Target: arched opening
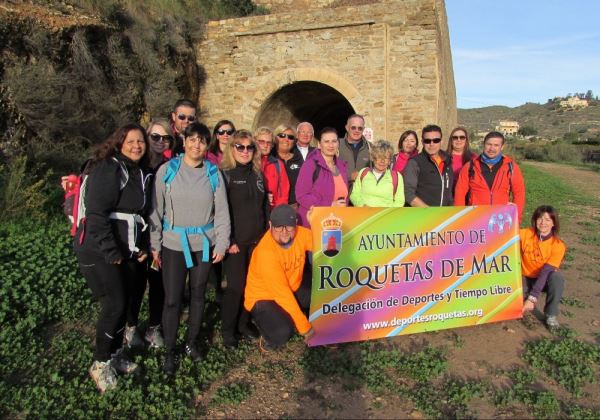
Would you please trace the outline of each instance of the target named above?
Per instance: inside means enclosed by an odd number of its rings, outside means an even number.
[[[355,112],[349,101],[337,90],[323,83],[312,81],[300,81],[283,86],[270,96],[262,106],[255,119],[255,127],[266,126],[273,128],[280,124],[290,124],[294,126],[303,121],[308,121],[315,127],[315,136],[323,127],[330,126],[336,128],[341,138],[345,133],[344,126],[349,115]]]

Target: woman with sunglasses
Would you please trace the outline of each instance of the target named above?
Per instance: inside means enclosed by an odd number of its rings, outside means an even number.
[[[224,152],[228,146],[230,138],[236,130],[234,124],[228,120],[221,120],[214,126],[212,138],[207,150],[206,159],[218,166],[220,163]]]
[[[150,268],[146,279],[134,284],[128,303],[127,314],[127,322],[124,334],[124,345],[129,348],[141,348],[145,345],[138,328],[139,314],[145,291],[148,282],[149,314],[148,327],[145,334],[145,339],[150,348],[158,348],[164,345],[160,327],[164,300],[161,270],[156,266]],[[149,146],[147,152],[149,171],[154,174],[160,165],[168,160],[171,151],[170,146],[174,144],[171,126],[168,120],[160,118],[151,121],[146,130],[149,141]]]
[[[348,206],[348,178],[345,161],[337,157],[339,150],[339,140],[336,128],[326,127],[320,133],[318,141],[318,148],[309,153],[305,162],[300,171],[297,186],[297,195],[299,206],[298,212],[302,226],[311,227],[306,213],[314,206]]]
[[[221,167],[226,183],[232,230],[231,228],[230,246],[223,262],[223,266],[227,280],[227,286],[224,291],[221,303],[222,329],[222,335],[224,346],[232,350],[238,346],[238,336],[249,338],[257,338],[259,334],[251,328],[249,321],[249,314],[243,307],[243,297],[246,281],[247,271],[251,255],[256,245],[265,232],[267,225],[267,211],[268,205],[263,180],[260,169],[261,163],[261,158],[252,134],[246,130],[239,130],[231,138],[222,160]]]
[[[255,132],[254,137],[261,155],[261,169],[263,176],[268,199],[270,207],[273,208],[281,204],[287,204],[288,202],[290,185],[286,170],[283,161],[277,157],[271,154],[274,144],[273,133],[271,129],[267,127],[260,127]]]
[[[205,159],[210,133],[206,125],[195,122],[184,129],[184,154],[171,160],[160,167],[157,172],[153,197],[153,210],[150,217],[151,231],[151,249],[154,261],[162,267],[165,298],[162,321],[166,351],[163,367],[165,374],[173,375],[176,369],[175,348],[184,288],[188,275],[191,292],[185,353],[195,362],[201,361],[201,355],[196,344],[204,311],[204,296],[209,274],[212,264],[220,262],[229,246],[230,222],[225,185],[218,168]]]
[[[470,150],[470,146],[467,129],[463,127],[456,127],[451,132],[447,148],[447,154],[451,156],[452,162],[452,167],[454,179],[453,191],[456,185],[460,171],[464,165],[466,163],[473,159],[477,159],[477,155]]]
[[[410,159],[418,154],[418,149],[419,143],[418,136],[416,132],[412,130],[407,130],[401,134],[398,143],[398,152],[394,158],[393,169],[397,171],[398,173],[402,173],[409,159]]]
[[[100,392],[115,388],[117,379],[114,372],[131,373],[137,369],[137,365],[130,361],[123,350],[123,336],[131,296],[141,283],[145,285],[146,278],[147,238],[144,218],[149,200],[149,181],[151,177],[147,170],[147,156],[148,142],[145,130],[137,124],[127,124],[117,130],[97,148],[94,158],[87,167],[89,174],[85,181],[85,193],[81,198],[85,204],[85,223],[80,223],[74,236],[74,247],[78,260],[80,270],[94,296],[101,304],[96,327],[96,347],[94,353],[94,362],[88,371]]]
[[[296,181],[299,175],[300,169],[304,162],[301,152],[295,147],[296,133],[295,129],[288,125],[280,125],[274,130],[275,138],[275,151],[274,156],[279,158],[284,162],[286,171],[290,186],[288,199],[288,203],[297,210],[298,206],[295,191]]]

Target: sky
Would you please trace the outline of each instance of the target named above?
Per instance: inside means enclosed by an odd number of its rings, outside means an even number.
[[[594,95],[600,96],[600,0],[445,0],[451,44],[458,108],[475,108],[493,105],[519,106],[527,102],[545,103],[548,99],[557,96],[565,96],[570,93],[593,91]]]

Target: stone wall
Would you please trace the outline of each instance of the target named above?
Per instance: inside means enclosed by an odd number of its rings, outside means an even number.
[[[456,123],[456,99],[447,24],[443,0],[387,0],[365,5],[305,9],[252,17],[209,22],[205,38],[198,47],[198,56],[206,71],[207,80],[200,97],[200,106],[209,125],[224,117],[233,120],[237,126],[253,129],[263,124],[295,123],[299,120],[312,118],[322,125],[328,118],[337,119],[348,110],[343,101],[356,112],[365,115],[366,125],[374,129],[374,137],[397,140],[401,132],[408,129],[418,130],[427,123],[439,123],[447,134]],[[339,120],[327,125],[339,126]],[[319,90],[323,85],[332,91]],[[328,114],[327,109],[340,111]]]

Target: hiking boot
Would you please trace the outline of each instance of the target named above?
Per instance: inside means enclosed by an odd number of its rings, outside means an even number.
[[[235,350],[238,346],[238,341],[235,337],[235,336],[229,334],[227,335],[223,335],[222,340],[223,338],[223,344],[226,349],[231,350]]]
[[[546,324],[549,329],[556,329],[560,327],[560,325],[557,319],[557,316],[553,315],[548,315],[546,318]]]
[[[262,353],[268,353],[274,351],[275,349],[273,346],[268,343],[264,337],[260,336],[259,343],[259,347]]]
[[[131,360],[124,350],[123,348],[122,348],[112,355],[110,363],[114,370],[122,374],[130,374],[135,372],[139,367],[139,365]]]
[[[125,331],[123,337],[123,342],[124,346],[131,349],[136,348],[144,348],[144,342],[141,337],[139,331],[136,326],[126,326]]]
[[[159,348],[164,347],[164,340],[161,332],[160,325],[155,326],[149,326],[145,334],[145,340],[148,344],[149,348]]]
[[[89,369],[89,373],[95,384],[98,390],[102,393],[108,390],[114,389],[117,385],[117,378],[116,373],[111,365],[110,361],[100,362],[102,361],[95,361]]]
[[[185,347],[185,352],[194,362],[198,362],[200,361],[202,357],[196,345],[192,343],[188,343]]]
[[[260,336],[259,332],[258,331],[255,326],[251,324],[247,326],[239,329],[241,337],[246,340],[253,341],[257,340]]]
[[[163,371],[166,375],[171,376],[175,375],[176,368],[176,364],[175,353],[172,351],[168,351],[165,355],[165,357],[163,363]]]

